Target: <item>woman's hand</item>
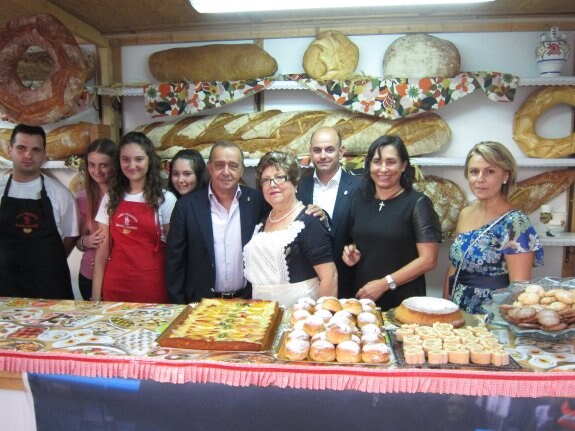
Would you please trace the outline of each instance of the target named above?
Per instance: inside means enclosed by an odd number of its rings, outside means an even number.
[[[102,228],[103,227],[99,227],[96,231],[89,235],[85,235],[83,241],[83,245],[85,249],[96,249],[101,245],[104,240],[104,236]]]
[[[361,288],[360,288],[356,294],[356,298],[360,299],[364,298],[368,298],[376,302],[386,291],[387,283],[384,279],[377,279],[371,281],[367,283]]]
[[[343,262],[347,265],[352,266],[356,265],[361,259],[361,252],[356,248],[355,244],[350,244],[345,246],[343,251],[342,258]]]

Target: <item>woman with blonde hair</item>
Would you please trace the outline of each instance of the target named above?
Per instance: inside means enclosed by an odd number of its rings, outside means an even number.
[[[464,174],[471,191],[477,200],[460,212],[456,228],[456,236],[449,253],[450,263],[444,285],[444,298],[450,298],[464,310],[470,313],[484,313],[483,305],[491,299],[491,291],[508,286],[510,282],[529,280],[533,266],[543,265],[543,249],[536,232],[526,215],[512,206],[508,199],[514,188],[517,177],[517,167],[514,157],[505,146],[497,142],[480,142],[471,149],[466,157]]]

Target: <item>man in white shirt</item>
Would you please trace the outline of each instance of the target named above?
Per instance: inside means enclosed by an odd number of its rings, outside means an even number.
[[[345,149],[341,142],[341,138],[335,127],[322,127],[314,132],[310,141],[310,157],[315,169],[313,175],[304,176],[300,181],[297,194],[298,198],[305,204],[315,204],[322,208],[329,215],[334,236],[334,258],[338,271],[338,297],[343,298],[354,297],[353,284],[354,270],[343,263],[342,258],[343,248],[349,241],[349,219],[351,199],[361,183],[361,177],[351,175],[341,168],[340,161],[343,157]]]
[[[229,142],[219,142],[212,147],[207,166],[211,179],[208,187],[186,195],[179,199],[172,214],[167,244],[166,263],[166,277],[170,301],[176,303],[196,302],[205,297],[233,298],[238,297],[251,298],[251,290],[243,275],[243,246],[251,239],[255,226],[269,209],[260,191],[239,185],[244,169],[243,153],[237,145]]]
[[[41,173],[41,168],[46,156],[46,136],[42,127],[19,124],[14,129],[11,136],[8,152],[13,164],[13,172],[0,178],[0,275],[0,296],[36,297],[41,298],[72,299],[73,295],[67,258],[79,236],[77,208],[73,194],[56,180]]]

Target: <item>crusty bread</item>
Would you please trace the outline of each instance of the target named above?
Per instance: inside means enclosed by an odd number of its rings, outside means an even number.
[[[569,156],[575,153],[575,133],[565,137],[556,139],[546,138],[537,135],[536,130],[536,123],[539,117],[543,112],[552,107],[559,104],[568,104],[575,108],[575,86],[561,86],[559,87],[547,87],[539,89],[531,93],[515,114],[513,126],[513,138],[521,149],[527,156],[545,158],[557,158]]]
[[[467,196],[460,186],[454,182],[443,178],[431,175],[427,175],[422,179],[414,183],[414,188],[419,191],[424,193],[432,200],[434,208],[440,220],[442,233],[450,233],[454,231],[456,226],[460,211],[468,205]]]
[[[83,122],[60,127],[48,132],[46,138],[47,144],[46,148],[47,152],[47,158],[50,160],[65,160],[69,155],[79,156],[84,154],[89,144],[94,140],[100,138],[110,138],[111,135],[110,126]],[[0,156],[8,159],[8,150],[12,129],[0,129]]]
[[[383,63],[383,78],[398,78],[451,77],[460,73],[460,55],[458,50],[452,42],[425,34],[411,34],[399,38],[392,43],[385,52]]]
[[[522,210],[525,214],[529,214],[538,209],[541,205],[545,204],[555,197],[566,191],[575,182],[575,170],[571,169],[563,169],[543,173],[523,180],[517,183],[514,191],[510,197],[510,202],[517,208]]]
[[[272,76],[277,70],[277,61],[260,47],[254,44],[213,44],[195,47],[174,48],[153,53],[149,58],[148,63],[152,76],[159,81],[177,81],[188,80],[192,81],[233,80],[244,80]]]
[[[341,80],[352,76],[357,66],[359,59],[359,50],[357,46],[346,37],[343,33],[336,31],[326,31],[319,34],[311,43],[304,54],[303,61],[303,66],[306,73],[310,78],[321,80]]]
[[[160,156],[170,158],[181,148],[194,148],[206,156],[214,142],[225,140],[236,143],[251,157],[259,157],[269,150],[280,150],[300,155],[309,154],[309,143],[312,135],[319,127],[334,126],[339,132],[348,154],[365,154],[369,146],[373,141],[391,130],[405,137],[405,143],[411,156],[438,151],[448,143],[450,132],[448,125],[439,115],[427,113],[405,120],[392,121],[342,110],[330,111],[306,111],[284,112],[277,110],[246,114],[222,114],[200,117],[188,117],[176,122],[162,123],[152,123],[140,126],[136,130],[143,132],[153,141]],[[424,132],[417,131],[421,120]]]
[[[86,68],[80,48],[71,32],[59,21],[48,13],[39,15],[23,16],[10,21],[0,29],[0,49],[2,60],[0,64],[0,110],[7,115],[15,122],[20,122],[32,125],[42,125],[56,122],[74,113],[83,91],[86,78]],[[38,88],[31,90],[23,86],[17,73],[18,61],[30,46],[35,46],[45,49],[53,57],[54,67],[51,74]]]

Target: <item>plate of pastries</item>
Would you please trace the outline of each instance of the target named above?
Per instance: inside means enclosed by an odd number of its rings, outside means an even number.
[[[325,296],[316,300],[309,298],[300,298],[289,311],[289,322],[282,335],[277,354],[278,358],[288,361],[336,364],[389,365],[393,360],[391,348],[387,342],[380,311],[372,300],[366,299],[359,300],[354,298],[342,299]]]
[[[485,307],[489,312],[489,322],[495,325],[508,327],[514,334],[546,340],[557,340],[569,338],[575,335],[575,285],[573,279],[562,279],[544,278],[530,282],[514,282],[507,288],[497,290],[492,294],[493,299]]]

